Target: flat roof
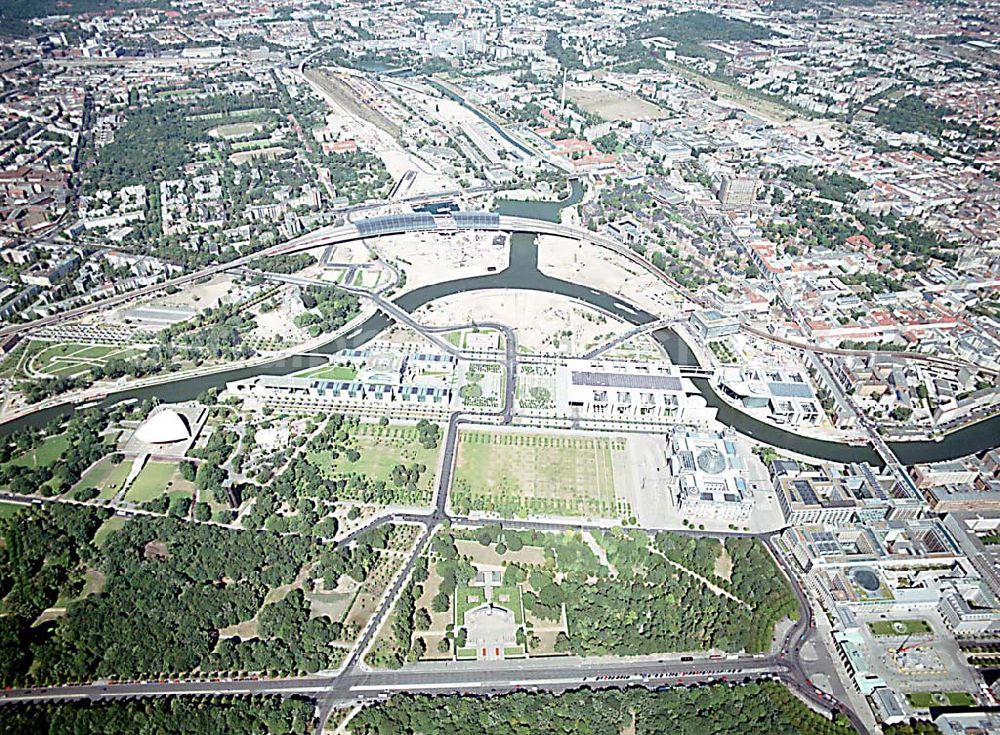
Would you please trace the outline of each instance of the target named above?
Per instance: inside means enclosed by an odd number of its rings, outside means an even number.
[[[679,392],[684,391],[679,377],[670,375],[653,375],[625,373],[582,371],[573,371],[571,375],[572,384],[582,386],[612,388],[627,388],[651,390],[661,390]]]

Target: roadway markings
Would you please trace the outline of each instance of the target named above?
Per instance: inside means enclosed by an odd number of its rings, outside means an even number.
[[[495,683],[471,682],[445,682],[440,683],[387,684],[381,685],[357,685],[350,687],[349,691],[354,692],[364,692],[368,691],[377,692],[388,690],[396,690],[400,691],[413,690],[440,689],[452,689],[479,688],[485,686],[504,686],[505,684],[501,682]]]

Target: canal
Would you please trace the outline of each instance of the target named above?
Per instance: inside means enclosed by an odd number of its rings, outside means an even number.
[[[548,276],[539,271],[537,246],[534,235],[512,234],[509,266],[500,272],[430,285],[410,291],[394,300],[398,306],[411,313],[428,303],[454,294],[477,290],[514,289],[544,292],[573,298],[608,312],[634,325],[648,324],[657,317],[608,293]],[[718,421],[761,442],[813,457],[838,462],[866,462],[880,464],[877,454],[869,447],[809,438],[758,420],[733,408],[719,397],[706,379],[694,379],[694,383],[711,407],[717,408]],[[108,406],[123,400],[158,398],[165,403],[192,400],[205,390],[259,375],[285,375],[323,363],[321,357],[291,357],[249,368],[239,368],[142,388],[124,390],[110,394],[99,405]],[[943,461],[988,450],[1000,445],[1000,415],[952,433],[940,441],[898,442],[889,445],[903,463]],[[558,221],[560,210],[581,200],[583,185],[574,180],[570,195],[562,201],[538,202],[507,201],[499,203],[501,214]],[[313,351],[327,354],[360,347],[374,339],[394,322],[382,312],[377,312],[349,333],[325,344]],[[651,334],[676,364],[693,365],[698,361],[674,330],[662,329]],[[0,436],[29,425],[39,426],[74,410],[74,406],[66,405],[42,410],[0,425]]]

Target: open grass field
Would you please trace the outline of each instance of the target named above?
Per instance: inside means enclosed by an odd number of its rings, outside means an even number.
[[[514,614],[515,622],[518,626],[524,623],[520,588],[512,585],[504,585],[493,589],[492,602],[496,605],[508,609]]]
[[[912,706],[922,708],[950,706],[956,706],[969,707],[975,705],[975,698],[967,692],[912,692],[905,695]]]
[[[111,499],[121,490],[131,468],[131,462],[123,462],[116,464],[108,457],[104,457],[86,472],[73,490],[91,487],[99,490],[98,499]]]
[[[144,502],[155,499],[165,493],[179,491],[191,485],[179,477],[178,467],[175,463],[148,461],[133,482],[126,493],[125,499],[134,502]]]
[[[61,457],[68,447],[68,439],[65,434],[47,437],[39,446],[13,460],[12,464],[34,468],[53,465]]]
[[[19,504],[4,502],[0,502],[0,519],[13,516],[18,510],[26,507],[26,506]]]
[[[29,371],[40,373],[55,377],[70,377],[86,374],[91,368],[105,365],[109,360],[117,358],[128,359],[140,355],[142,351],[134,348],[103,345],[91,345],[79,343],[56,343],[39,348],[32,356],[29,362]]]
[[[114,532],[122,528],[127,523],[127,519],[121,517],[113,516],[106,520],[96,531],[93,540],[94,545],[98,547],[102,546],[107,537]]]
[[[878,636],[901,636],[912,635],[929,634],[933,631],[930,626],[926,621],[918,619],[912,619],[908,620],[886,620],[872,621],[867,624],[873,635]]]
[[[327,452],[308,452],[308,459],[330,478],[342,477],[354,473],[376,480],[385,480],[387,489],[395,487],[390,478],[392,470],[397,464],[410,465],[414,463],[426,465],[427,471],[421,475],[418,487],[420,497],[414,498],[406,497],[406,487],[399,488],[399,497],[392,502],[421,503],[429,500],[435,474],[439,449],[426,449],[418,442],[419,434],[416,428],[404,426],[382,426],[374,424],[362,424],[352,431],[350,445],[362,455],[356,462],[350,462],[344,454],[333,460]]]
[[[476,431],[467,431],[459,435],[452,505],[460,512],[476,510],[524,517],[530,515],[575,516],[615,518],[617,514],[611,451],[624,451],[624,440],[603,437]]]

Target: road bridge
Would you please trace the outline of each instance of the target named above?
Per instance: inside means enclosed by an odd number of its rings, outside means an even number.
[[[222,264],[218,264],[156,284],[47,317],[0,329],[0,338],[81,316],[96,310],[101,310],[171,287],[178,287],[230,269],[249,265],[255,260],[266,256],[297,253],[312,249],[377,237],[423,232],[450,234],[460,231],[480,230],[555,236],[591,243],[614,252],[655,275],[693,305],[704,307],[704,302],[663,271],[617,240],[584,228],[537,219],[482,212],[460,212],[453,215],[432,216],[426,213],[372,217],[321,228],[292,240]],[[745,325],[740,328],[751,335],[798,349],[818,353],[867,356],[874,353],[816,346],[779,337]],[[948,366],[955,369],[963,367],[996,377],[1000,376],[1000,371],[966,362],[917,353],[881,351],[877,354]],[[421,195],[421,197],[433,197],[441,195]]]

